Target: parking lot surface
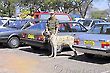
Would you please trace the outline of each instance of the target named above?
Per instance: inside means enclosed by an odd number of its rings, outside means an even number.
[[[86,58],[82,53],[78,53],[78,56],[76,57],[71,58],[71,55],[74,54],[72,51],[65,51],[60,54],[55,58],[50,58],[47,56],[47,52],[49,51],[43,50],[36,50],[36,51],[31,49],[28,45],[27,47],[22,47],[15,49],[3,48],[2,46],[0,49],[0,73],[110,73],[110,60],[109,58],[99,57],[95,57],[91,59]]]

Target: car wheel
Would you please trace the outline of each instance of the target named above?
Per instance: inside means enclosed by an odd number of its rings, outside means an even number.
[[[93,58],[94,56],[94,54],[84,53],[84,55],[88,58]]]
[[[8,41],[8,46],[11,48],[18,48],[20,44],[20,41],[18,37],[11,37]]]
[[[32,51],[33,50],[35,50],[39,49],[39,47],[33,46],[31,46]]]

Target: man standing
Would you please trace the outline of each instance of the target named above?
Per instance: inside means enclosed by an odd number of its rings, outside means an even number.
[[[56,57],[57,53],[57,41],[55,40],[57,40],[58,26],[59,22],[58,21],[55,17],[54,13],[51,13],[51,15],[47,22],[46,29],[46,31],[49,35],[48,39],[49,43],[50,45],[51,43],[51,55],[48,57]]]

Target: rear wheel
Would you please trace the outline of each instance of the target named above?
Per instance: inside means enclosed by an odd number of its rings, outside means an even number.
[[[18,37],[11,37],[8,41],[7,43],[10,48],[18,48],[20,44],[20,41]]]
[[[88,58],[93,58],[94,56],[94,54],[84,53],[84,55]]]

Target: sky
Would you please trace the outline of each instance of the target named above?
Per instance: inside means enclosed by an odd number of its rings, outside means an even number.
[[[108,4],[107,0],[94,0],[93,5],[93,7],[98,8],[100,10],[104,10],[109,8],[108,5]]]

